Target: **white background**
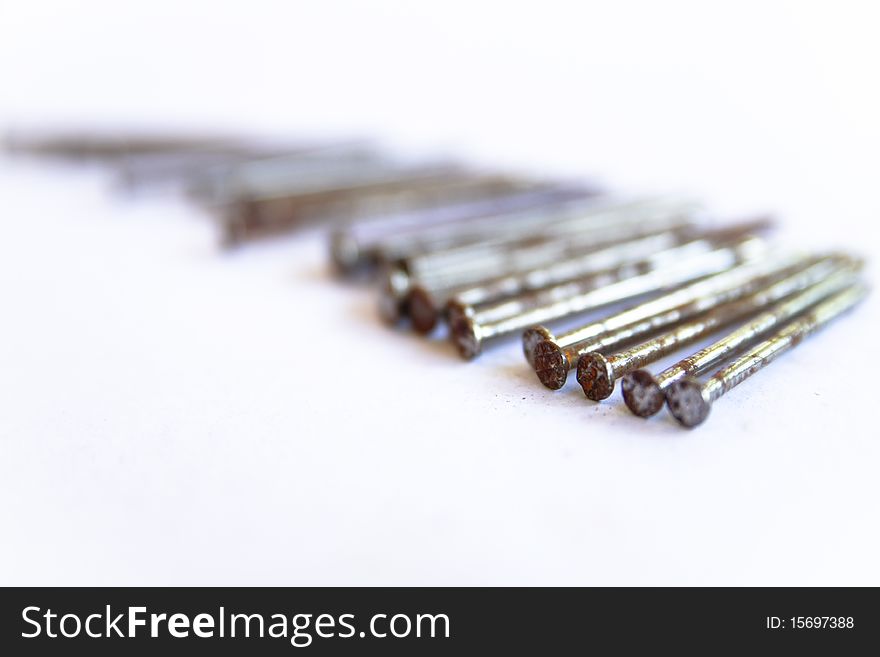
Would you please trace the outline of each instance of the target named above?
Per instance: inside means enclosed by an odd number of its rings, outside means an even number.
[[[446,344],[389,332],[376,319],[373,292],[332,279],[320,234],[309,234],[224,255],[205,216],[175,197],[125,198],[103,173],[0,159],[0,584],[123,584],[330,584],[880,584],[877,465],[876,298],[718,401],[704,427],[684,432],[664,416],[640,422],[614,398],[600,405],[585,402],[576,385],[556,394],[539,386],[513,343],[474,363],[462,364]],[[590,175],[622,190],[681,189],[699,193],[720,211],[775,209],[783,224],[779,239],[878,255],[880,144],[879,17],[872,2],[313,2],[0,2],[0,127],[77,123],[238,129],[270,135],[366,134],[415,151],[459,153],[473,160],[547,174]]]

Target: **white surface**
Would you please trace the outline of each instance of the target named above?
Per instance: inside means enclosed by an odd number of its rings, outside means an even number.
[[[390,333],[376,321],[371,291],[338,283],[328,273],[320,234],[222,254],[209,224],[174,198],[120,198],[96,173],[1,161],[2,235],[0,250],[0,584],[880,584],[875,359],[859,365],[861,348],[877,336],[877,297],[718,401],[704,427],[685,432],[663,417],[639,422],[618,403],[588,404],[574,386],[556,394],[538,386],[513,343],[463,365],[446,345]],[[721,208],[777,208],[788,240],[843,245],[877,257],[880,53],[869,3],[759,3],[712,7],[707,3],[542,3],[512,10],[507,3],[251,3],[221,10],[216,3],[29,2],[0,8],[0,121],[6,126],[77,120],[235,127],[285,135],[323,131],[376,133],[406,146],[445,146],[479,159],[544,172],[599,174],[617,188],[688,188]]]

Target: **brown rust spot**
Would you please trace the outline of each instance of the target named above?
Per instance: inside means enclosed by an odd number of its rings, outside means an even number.
[[[562,388],[565,384],[569,368],[569,363],[562,349],[553,342],[545,340],[538,343],[534,351],[534,365],[537,376],[546,387],[555,390]]]
[[[578,362],[577,371],[577,380],[583,390],[586,397],[594,401],[600,401],[606,399],[612,394],[614,387],[614,374],[612,366],[605,357],[598,353],[589,353],[582,355]]]

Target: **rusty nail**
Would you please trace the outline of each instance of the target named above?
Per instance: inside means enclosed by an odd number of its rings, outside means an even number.
[[[659,266],[646,261],[625,265],[621,268],[552,286],[512,298],[480,306],[471,311],[465,310],[449,317],[451,338],[463,358],[472,359],[478,356],[486,342],[515,333],[533,325],[565,318],[666,289],[670,289],[729,268],[765,249],[764,242],[756,238],[744,238],[730,244],[678,261],[661,260]],[[648,273],[644,272],[644,264],[648,264]]]
[[[723,327],[748,317],[794,294],[785,304],[789,312],[796,314],[831,294],[852,283],[859,267],[856,263],[829,258],[836,261],[836,271],[830,274],[820,265],[832,263],[826,261],[781,280],[753,294],[739,300],[724,304],[692,320],[679,325],[673,329],[625,351],[605,356],[597,351],[582,355],[578,361],[577,380],[588,398],[598,402],[611,396],[617,379]]]
[[[679,423],[686,427],[695,427],[705,420],[713,402],[731,389],[769,364],[779,356],[794,348],[804,339],[859,303],[867,293],[866,286],[856,284],[828,298],[765,340],[756,345],[744,355],[716,373],[704,385],[689,377],[672,384],[666,392],[666,400],[671,413]]]
[[[815,263],[818,258],[792,254],[744,263],[607,317],[556,336],[549,328],[540,325],[529,328],[523,333],[523,351],[539,379],[548,388],[556,390],[564,386],[569,371],[583,354],[608,349],[650,334],[707,311],[721,304],[738,299],[757,290],[786,275]]]

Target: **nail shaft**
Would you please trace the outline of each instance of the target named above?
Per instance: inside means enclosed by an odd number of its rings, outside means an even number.
[[[632,275],[632,271],[619,270],[575,280],[546,288],[510,299],[478,307],[468,314],[450,316],[450,336],[463,358],[470,359],[477,357],[486,342],[520,331],[530,326],[564,318],[667,289],[725,270],[763,250],[765,244],[756,238],[747,238],[726,246],[643,273]]]
[[[424,205],[391,214],[384,212],[336,230],[330,236],[330,255],[338,272],[346,276],[375,271],[384,262],[390,263],[418,253],[461,246],[496,235],[505,216],[595,196],[594,192],[587,187],[530,183],[522,183],[511,189],[506,189],[499,193],[489,192],[476,198],[454,199],[445,198],[435,205]]]
[[[781,302],[755,317],[721,339],[653,376],[647,370],[636,370],[625,376],[623,382],[624,401],[633,413],[641,417],[649,417],[659,411],[665,400],[665,393],[673,384],[688,377],[699,376],[784,324],[829,294],[835,284],[840,285],[840,278],[832,276],[825,282],[808,289],[792,298]],[[862,263],[854,263],[850,269],[850,274],[858,270]]]
[[[640,227],[621,241],[614,236],[615,231],[603,231],[593,248],[581,249],[569,239],[558,241],[560,257],[554,257],[552,250],[545,251],[546,257],[535,258],[535,263],[526,263],[526,267],[513,267],[496,266],[492,268],[496,273],[508,268],[507,273],[481,281],[477,284],[449,285],[444,280],[440,283],[419,283],[413,286],[407,297],[408,310],[415,329],[426,334],[432,331],[442,315],[453,316],[469,314],[473,307],[509,298],[545,287],[624,266],[634,265],[622,271],[621,278],[634,272],[645,273],[670,262],[713,250],[720,244],[770,227],[769,219],[759,219],[722,228],[700,229],[687,224],[672,225],[670,229],[657,232],[655,226]],[[610,245],[602,247],[602,243],[610,238]]]
[[[225,232],[225,241],[230,244],[285,231],[306,221],[335,216],[349,216],[357,211],[357,203],[385,204],[389,208],[413,198],[444,198],[453,193],[456,186],[471,184],[467,174],[451,166],[439,165],[405,169],[395,167],[374,169],[370,168],[343,176],[342,180],[332,176],[328,179],[320,174],[315,181],[306,176],[298,182],[296,191],[287,190],[256,195],[247,195],[228,204],[219,216]]]
[[[6,148],[12,152],[74,160],[93,159],[111,161],[139,155],[163,153],[180,153],[197,150],[210,150],[214,152],[241,153],[249,146],[247,140],[217,135],[192,136],[154,133],[92,132],[86,130],[54,133],[27,133],[14,131],[7,134],[4,140]]]
[[[652,362],[725,326],[749,317],[797,292],[793,297],[783,304],[788,312],[797,314],[822,299],[853,283],[859,267],[854,263],[828,258],[835,261],[836,271],[823,272],[823,265],[832,263],[826,261],[781,280],[774,284],[740,300],[724,304],[690,321],[679,325],[673,329],[627,350],[606,356],[598,352],[586,353],[579,358],[577,369],[577,379],[587,398],[596,401],[604,400],[612,394],[617,379]]]
[[[659,199],[613,204],[592,202],[587,206],[595,209],[588,212],[582,210],[575,219],[545,221],[537,235],[532,230],[524,236],[510,238],[503,226],[495,225],[492,230],[500,236],[462,247],[418,255],[403,260],[386,268],[381,287],[380,309],[384,318],[393,325],[408,313],[407,297],[416,282],[428,289],[442,291],[472,285],[500,275],[520,273],[543,266],[548,263],[619,241],[648,235],[666,229],[678,229],[691,225],[690,213],[695,206],[689,201]],[[437,302],[442,306],[445,298]]]
[[[393,229],[385,234],[371,235],[368,225],[349,227],[345,240],[358,243],[358,248],[374,254],[377,263],[397,263],[430,253],[452,252],[475,245],[498,244],[520,239],[525,235],[532,235],[565,219],[595,212],[610,205],[608,199],[596,194],[593,190],[563,185],[556,189],[548,189],[546,194],[538,192],[539,197],[519,205],[480,209],[475,215],[466,212],[450,221],[442,220],[428,226],[414,225],[403,231]],[[358,234],[362,228],[368,234],[364,239]]]
[[[691,377],[677,382],[668,389],[666,396],[670,412],[684,427],[695,427],[705,420],[714,401],[797,345],[803,340],[858,304],[868,292],[862,284],[857,284],[833,295],[755,346],[744,355],[716,373],[704,384]]]
[[[555,390],[564,387],[569,372],[583,354],[612,348],[650,334],[754,292],[780,278],[815,263],[816,259],[796,254],[767,257],[757,261],[744,263],[627,309],[557,336],[547,327],[537,325],[526,330],[523,335],[523,351],[540,381],[547,387]]]
[[[370,144],[362,142],[339,142],[297,147],[278,152],[251,152],[246,159],[232,160],[196,170],[180,172],[187,177],[189,195],[205,203],[215,205],[232,202],[241,198],[277,195],[296,192],[306,183],[313,184],[321,180],[336,180],[361,174],[364,170],[373,171],[394,166],[390,161]]]
[[[609,247],[597,242],[595,249],[591,248],[576,256],[559,259],[538,257],[533,263],[521,258],[522,252],[505,266],[496,266],[491,269],[504,275],[485,280],[475,285],[471,281],[463,285],[447,284],[444,280],[439,283],[421,282],[412,286],[406,297],[409,315],[416,331],[427,335],[435,328],[448,303],[457,308],[494,301],[608,269],[630,262],[638,262],[681,243],[685,231],[677,230],[657,232],[622,241],[614,240]],[[571,249],[567,240],[557,241],[561,255],[570,254],[577,249]]]
[[[483,259],[497,253],[564,239],[570,240],[573,247],[591,246],[605,232],[619,239],[651,225],[655,230],[665,227],[681,226],[684,220],[692,219],[699,206],[689,199],[663,197],[631,200],[600,197],[555,205],[511,217],[502,217],[504,223],[488,218],[485,223],[487,231],[478,241],[449,249],[437,248],[405,258],[402,264],[413,278],[421,280],[425,277],[467,266],[478,267]]]

